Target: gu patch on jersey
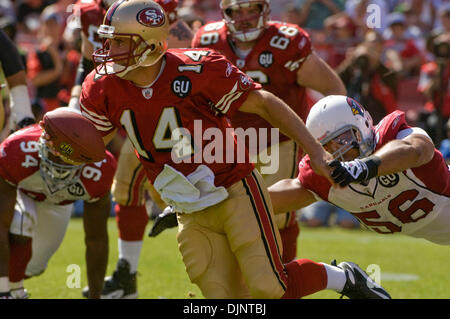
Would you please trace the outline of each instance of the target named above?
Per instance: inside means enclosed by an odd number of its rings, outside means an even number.
[[[73,184],[68,187],[68,191],[71,195],[79,197],[82,197],[85,193],[84,187],[79,183],[78,182],[74,184]]]
[[[272,52],[268,51],[263,51],[259,56],[259,57],[258,61],[261,66],[265,68],[268,68],[273,64],[274,60]]]
[[[381,185],[388,188],[393,187],[397,185],[399,181],[399,177],[397,173],[393,173],[395,174],[392,174],[381,176],[378,177],[378,181],[379,181]]]
[[[175,95],[181,98],[183,98],[187,97],[190,93],[192,88],[192,84],[189,78],[184,76],[178,76],[172,83],[171,89]]]

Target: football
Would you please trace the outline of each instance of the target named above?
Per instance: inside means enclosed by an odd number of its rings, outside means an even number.
[[[91,122],[80,114],[65,107],[61,107],[44,114],[42,125],[45,131],[50,137],[54,148],[64,159],[72,164],[92,163],[100,161],[104,159],[106,155],[106,148],[100,133]]]

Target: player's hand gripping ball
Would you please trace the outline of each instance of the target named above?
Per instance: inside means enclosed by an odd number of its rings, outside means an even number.
[[[47,144],[54,153],[59,156],[67,163],[75,165],[98,162],[104,159],[106,155],[106,148],[100,133],[91,122],[80,114],[64,107],[60,107],[45,114],[40,124],[45,131],[44,138]]]

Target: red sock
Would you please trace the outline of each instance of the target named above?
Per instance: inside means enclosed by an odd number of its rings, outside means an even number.
[[[285,299],[297,299],[325,289],[327,284],[327,275],[325,267],[322,264],[314,262],[308,259],[297,259],[285,265],[288,275],[288,287],[282,298]]]
[[[9,271],[9,281],[14,282],[22,281],[25,277],[25,271],[29,261],[30,261],[32,254],[32,240],[30,239],[25,243],[10,242],[10,248]]]
[[[293,214],[294,218],[294,222],[285,228],[280,231],[282,242],[283,249],[282,260],[284,264],[286,264],[294,260],[297,255],[297,239],[300,232],[299,226],[295,218],[295,214]]]
[[[115,209],[116,217],[116,221],[118,226],[119,232],[119,238],[123,240],[130,241],[139,241],[143,240],[145,229],[149,219],[146,210],[145,206],[130,206],[116,205]]]

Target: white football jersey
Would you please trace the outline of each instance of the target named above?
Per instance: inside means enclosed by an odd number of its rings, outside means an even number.
[[[353,183],[344,188],[333,186],[323,177],[317,175],[312,171],[308,155],[303,159],[299,166],[299,179],[304,187],[313,192],[317,198],[328,201],[350,212],[369,228],[379,233],[388,234],[399,232],[416,237],[421,237],[440,244],[450,244],[450,172],[440,152],[435,149],[435,155],[430,162],[420,167],[384,176],[379,176],[370,180],[367,185]],[[377,149],[393,139],[398,138],[400,132],[410,128],[406,123],[404,112],[395,111],[383,119],[376,127],[376,133]]]
[[[71,203],[77,200],[93,201],[97,200],[110,192],[111,187],[116,166],[116,160],[108,151],[104,161],[98,163],[88,164],[83,167],[78,181],[63,189],[53,192],[50,191],[45,182],[41,176],[39,167],[40,161],[38,153],[38,143],[42,130],[39,125],[35,124],[13,134],[0,144],[0,177],[14,185],[25,194],[34,200],[40,202],[44,201],[51,204],[64,205]]]

